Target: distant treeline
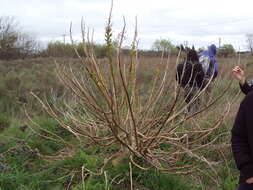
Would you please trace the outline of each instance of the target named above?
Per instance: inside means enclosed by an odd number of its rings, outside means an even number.
[[[40,52],[40,56],[47,57],[77,57],[77,54],[83,57],[85,57],[86,56],[84,52],[84,45],[83,43],[73,44],[65,43],[58,41],[54,42],[50,42],[45,50],[44,50]],[[167,52],[167,51],[163,53],[162,51],[152,50],[137,50],[139,51],[139,55],[143,55],[153,57],[162,56],[160,55],[164,54],[164,56],[168,56],[168,54],[177,55],[179,51],[178,49],[173,49],[173,51]],[[91,44],[88,46],[92,46],[93,51],[95,56],[98,58],[102,58],[106,57],[107,53],[107,49],[106,45],[101,44],[97,44],[93,43],[95,44]],[[131,53],[131,49],[129,48],[125,48],[123,47],[121,51],[122,55],[126,55]],[[113,46],[113,50],[116,55],[117,49],[117,43],[115,42]]]
[[[77,57],[79,53],[79,55],[85,58],[84,44],[82,43],[74,43],[76,44],[65,43],[58,41],[48,43],[46,48],[42,49],[36,39],[29,34],[24,32],[19,28],[17,23],[14,18],[10,17],[0,17],[0,59],[4,60],[17,59],[23,59],[33,57]],[[150,50],[139,50],[139,55],[154,57],[164,55],[164,57],[169,55],[176,56],[179,52],[179,48],[173,44],[170,40],[166,39],[161,39],[159,40],[155,40]],[[107,49],[105,44],[99,44],[94,43],[90,44],[85,44],[92,47],[88,49],[93,49],[94,54],[97,58],[101,58],[106,57]],[[218,52],[218,56],[227,57],[233,56],[237,53],[234,48],[231,44],[225,44],[221,46]],[[121,51],[123,55],[131,53],[131,48],[125,48],[123,47]],[[112,42],[113,50],[116,55],[117,49],[117,42]],[[198,52],[205,50],[205,48],[200,48]]]

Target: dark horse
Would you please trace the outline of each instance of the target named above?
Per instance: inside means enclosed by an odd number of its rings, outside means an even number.
[[[181,63],[178,64],[176,70],[176,79],[178,82],[180,86],[184,88],[184,93],[185,101],[186,103],[190,103],[186,110],[189,112],[195,112],[199,105],[199,98],[195,98],[197,99],[193,101],[192,100],[203,87],[204,89],[204,80],[205,74],[201,64],[200,64],[198,55],[193,46],[192,49],[188,48],[185,50],[187,55],[186,60]]]

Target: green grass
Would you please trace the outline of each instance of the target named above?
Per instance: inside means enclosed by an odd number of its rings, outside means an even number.
[[[62,98],[66,92],[62,85],[55,77],[53,59],[45,58],[46,59],[17,60],[10,62],[0,62],[0,142],[5,144],[0,146],[0,189],[5,190],[11,190],[15,189],[20,190],[57,190],[66,189],[68,185],[74,190],[83,190],[83,186],[87,190],[105,190],[107,180],[107,185],[110,190],[118,190],[129,189],[130,185],[129,170],[129,164],[127,160],[121,163],[118,167],[114,168],[109,164],[106,168],[107,179],[104,175],[99,176],[93,175],[86,176],[84,184],[82,182],[82,166],[94,172],[103,164],[103,159],[106,155],[117,151],[119,147],[113,146],[104,149],[96,145],[86,149],[82,144],[78,144],[75,138],[67,131],[61,128],[56,121],[48,117],[41,107],[37,100],[30,95],[30,90],[40,97],[45,97],[49,98],[49,102],[54,102],[50,98],[51,92],[53,88],[58,99]],[[220,163],[217,169],[220,187],[215,186],[214,182],[206,175],[195,173],[195,178],[189,176],[171,175],[159,172],[153,169],[147,171],[143,171],[133,167],[133,183],[135,187],[141,190],[182,190],[186,189],[197,190],[202,190],[200,182],[195,179],[201,175],[201,183],[208,189],[230,190],[235,189],[238,176],[238,172],[233,161],[230,149],[227,149],[225,155],[227,164],[219,152],[212,152],[205,150],[201,153],[208,157],[211,161],[216,161]],[[24,131],[20,130],[20,127],[29,123],[24,111],[24,105],[27,110],[35,122],[45,129],[55,133],[71,143],[76,145],[76,153],[71,157],[56,161],[50,161],[39,158],[33,151],[39,150],[42,155],[56,155],[58,151],[64,149],[64,144],[55,142],[41,137],[36,134],[29,128]],[[210,139],[205,137],[204,141],[209,141],[221,133],[228,132],[227,136],[223,136],[217,140],[216,144],[229,143],[229,130],[231,129],[237,106],[232,106],[230,114],[220,128],[213,133]],[[138,81],[147,84],[153,71],[149,71],[157,66],[159,59],[151,59],[144,58],[140,61],[147,64],[142,65],[140,70]],[[205,114],[206,120],[201,124],[207,127],[216,120],[222,110],[214,106],[211,110],[217,110],[213,113],[209,112]],[[219,88],[214,90],[215,95],[225,88],[229,81],[223,80]],[[234,96],[238,90],[238,84],[236,83],[231,86],[229,95]],[[160,149],[165,151],[170,149],[171,145],[165,144],[161,144]],[[57,61],[63,64],[69,60],[65,58]],[[146,89],[145,85],[141,91],[145,97]],[[123,180],[118,184],[111,182],[116,177],[116,181]],[[187,163],[189,159],[183,159],[180,164]],[[44,136],[49,134],[37,129]],[[193,127],[189,124],[185,124],[184,128]],[[235,104],[239,104],[241,95]],[[223,66],[228,70],[230,65]],[[204,167],[203,162],[198,165]],[[226,102],[225,97],[221,102]],[[211,171],[207,168],[205,172]],[[88,171],[84,171],[85,176]],[[168,94],[172,93],[168,90]]]
[[[3,113],[0,113],[0,132],[1,132],[10,126],[11,119],[10,118],[7,114]]]

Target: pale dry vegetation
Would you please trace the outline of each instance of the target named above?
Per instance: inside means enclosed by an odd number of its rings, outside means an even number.
[[[73,43],[70,48],[75,47],[75,57],[71,49],[71,57],[57,58],[43,58],[31,59],[24,62],[20,60],[9,62],[0,62],[2,74],[0,88],[1,111],[21,119],[26,125],[17,126],[5,114],[0,115],[0,174],[0,185],[13,189],[26,185],[32,189],[41,188],[48,189],[56,187],[61,184],[67,189],[97,189],[136,189],[154,189],[149,183],[155,176],[159,176],[157,185],[161,184],[161,189],[168,189],[168,179],[162,174],[187,174],[183,178],[194,189],[219,189],[229,190],[234,188],[236,183],[238,174],[233,161],[230,148],[230,131],[242,96],[237,83],[233,81],[230,75],[231,68],[235,65],[240,65],[247,69],[247,73],[253,73],[250,58],[246,56],[240,57],[218,58],[219,68],[219,74],[215,81],[208,84],[212,87],[211,95],[207,98],[205,88],[197,93],[190,103],[198,99],[202,100],[200,106],[196,112],[189,114],[185,113],[187,105],[184,100],[184,93],[175,79],[175,65],[184,59],[183,53],[179,52],[178,56],[172,55],[168,52],[161,52],[161,58],[144,55],[138,52],[138,44],[137,23],[130,50],[126,51],[122,48],[126,33],[125,23],[116,43],[113,39],[111,16],[110,11],[105,34],[106,43],[103,47],[103,56],[98,55],[94,46],[92,32],[87,29],[82,21],[81,28],[83,42],[77,46]],[[21,182],[11,185],[13,177]],[[92,182],[94,175],[102,178],[95,178],[96,186]],[[31,177],[34,183],[26,183]],[[28,117],[29,123],[24,116],[24,111]],[[106,50],[106,58],[101,59],[104,55]],[[33,96],[27,94],[31,91]],[[175,186],[180,186],[178,181]],[[5,142],[10,143],[7,147]],[[117,45],[115,54],[115,43]],[[126,166],[127,170],[121,168]]]
[[[197,93],[193,100],[200,97],[202,101],[200,110],[190,115],[184,114],[186,106],[183,95],[182,90],[175,81],[175,66],[180,60],[180,53],[177,58],[165,57],[161,56],[159,60],[146,59],[138,55],[137,28],[135,32],[131,46],[131,53],[127,57],[121,55],[121,47],[125,33],[125,24],[119,36],[116,58],[112,52],[112,38],[111,13],[106,27],[106,39],[107,59],[97,59],[91,45],[93,36],[85,30],[85,26],[82,24],[83,49],[86,57],[79,56],[81,64],[77,67],[70,64],[66,65],[57,63],[56,73],[62,83],[72,94],[72,99],[61,103],[43,101],[34,94],[40,102],[47,113],[60,124],[63,128],[71,133],[78,139],[79,145],[110,147],[116,147],[116,151],[106,155],[103,166],[97,167],[97,174],[103,174],[105,165],[111,162],[115,167],[124,159],[128,159],[131,171],[132,166],[145,170],[152,168],[162,171],[177,174],[195,174],[195,177],[206,173],[203,169],[203,164],[209,168],[207,174],[217,186],[223,183],[219,177],[217,170],[226,160],[229,153],[229,126],[232,125],[231,120],[234,114],[230,112],[234,102],[238,103],[237,99],[239,94],[239,88],[232,88],[232,81],[230,77],[230,68],[236,63],[235,59],[231,59],[232,63],[221,65],[219,77],[211,84],[213,89],[210,98],[206,99],[205,88]],[[39,155],[51,159],[74,155],[77,145],[67,141],[58,135],[47,131],[34,123],[33,131],[43,130],[49,134],[42,136],[66,145],[64,152],[51,156]],[[216,156],[210,156],[210,152],[221,157],[218,160]],[[83,171],[92,172],[84,166]]]

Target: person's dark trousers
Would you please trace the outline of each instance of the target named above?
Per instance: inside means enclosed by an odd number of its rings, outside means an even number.
[[[241,183],[240,183],[237,188],[237,190],[253,190],[253,184]]]

